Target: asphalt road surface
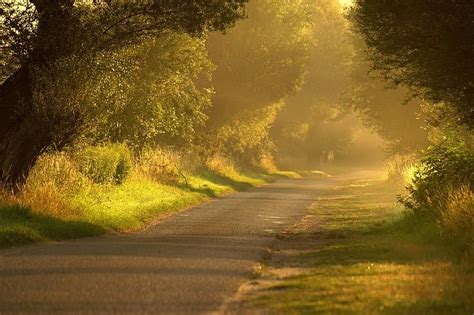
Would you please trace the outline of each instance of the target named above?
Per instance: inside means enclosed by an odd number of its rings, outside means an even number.
[[[20,247],[0,251],[0,314],[178,314],[219,312],[223,304],[236,293],[240,285],[251,277],[254,266],[260,261],[277,234],[303,216],[307,208],[319,194],[337,184],[338,179],[315,179],[281,180],[263,187],[226,196],[192,208],[172,216],[142,232],[124,235],[116,235]]]

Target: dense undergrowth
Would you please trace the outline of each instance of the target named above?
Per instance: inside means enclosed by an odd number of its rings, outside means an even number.
[[[260,185],[272,180],[279,173],[262,170],[245,171],[237,168],[229,159],[218,155],[202,160],[196,155],[180,153],[164,149],[146,150],[135,157],[125,145],[113,144],[92,147],[88,146],[68,152],[46,154],[38,161],[26,183],[19,193],[15,194],[3,191],[0,196],[0,247],[38,241],[57,240],[138,229],[162,216],[219,195]],[[281,176],[297,175],[290,173],[281,173]]]
[[[465,257],[471,259],[474,255],[474,145],[472,132],[464,127],[453,123],[451,118],[446,118],[436,126],[429,130],[431,145],[418,155],[404,156],[393,159],[389,169],[389,179],[396,184],[405,186],[406,190],[399,195],[399,201],[411,212],[420,217],[437,225],[444,239],[457,243],[457,247],[462,248]]]

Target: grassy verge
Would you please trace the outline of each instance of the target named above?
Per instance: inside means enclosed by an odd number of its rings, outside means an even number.
[[[474,270],[470,264],[460,262],[460,253],[456,246],[443,241],[436,225],[404,213],[401,207],[394,202],[394,188],[379,182],[351,182],[328,193],[317,201],[306,218],[278,242],[264,266],[261,275],[244,295],[244,305],[283,314],[347,313],[370,314],[471,314],[474,310]]]
[[[90,185],[85,189],[80,189],[71,194],[56,193],[60,196],[49,196],[54,193],[53,189],[44,189],[39,197],[35,196],[34,207],[26,206],[21,202],[17,202],[11,198],[0,198],[0,247],[4,247],[42,241],[54,241],[87,236],[93,236],[113,232],[120,232],[141,228],[159,217],[223,194],[246,189],[253,186],[261,185],[274,179],[276,175],[269,175],[253,173],[234,173],[228,177],[209,171],[200,171],[188,178],[189,185],[165,185],[145,177],[133,176],[120,185]],[[45,203],[40,204],[43,198]]]

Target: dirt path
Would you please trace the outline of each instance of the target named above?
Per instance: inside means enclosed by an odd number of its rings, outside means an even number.
[[[337,184],[337,179],[320,178],[318,179],[282,180],[264,187],[224,197],[177,214],[143,232],[131,235],[111,236],[16,248],[0,252],[0,314],[23,313],[39,314],[66,313],[96,314],[111,313],[117,314],[136,313],[144,314],[169,313],[207,313],[219,310],[224,302],[236,292],[241,284],[250,278],[256,263],[260,261],[278,233],[301,218],[315,198]]]

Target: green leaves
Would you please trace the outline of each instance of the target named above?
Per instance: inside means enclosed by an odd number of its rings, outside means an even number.
[[[112,56],[106,55],[98,61],[101,67],[108,69],[98,85],[88,106],[95,108],[88,136],[100,141],[104,140],[121,142],[126,141],[133,147],[138,149],[151,144],[172,142],[176,144],[189,143],[194,139],[196,129],[207,120],[206,110],[210,107],[212,91],[205,79],[210,77],[213,67],[208,59],[203,40],[191,37],[187,35],[168,32],[153,40],[148,40],[138,45],[117,51]]]
[[[391,84],[408,86],[413,93],[435,103],[444,102],[456,109],[463,122],[472,127],[474,123],[474,111],[472,104],[474,97],[474,86],[472,80],[474,73],[474,51],[472,47],[472,29],[474,29],[474,3],[470,0],[454,0],[450,1],[440,0],[431,1],[409,0],[398,1],[386,0],[360,0],[352,11],[351,16],[357,30],[362,36],[368,46],[374,69],[381,71]]]

